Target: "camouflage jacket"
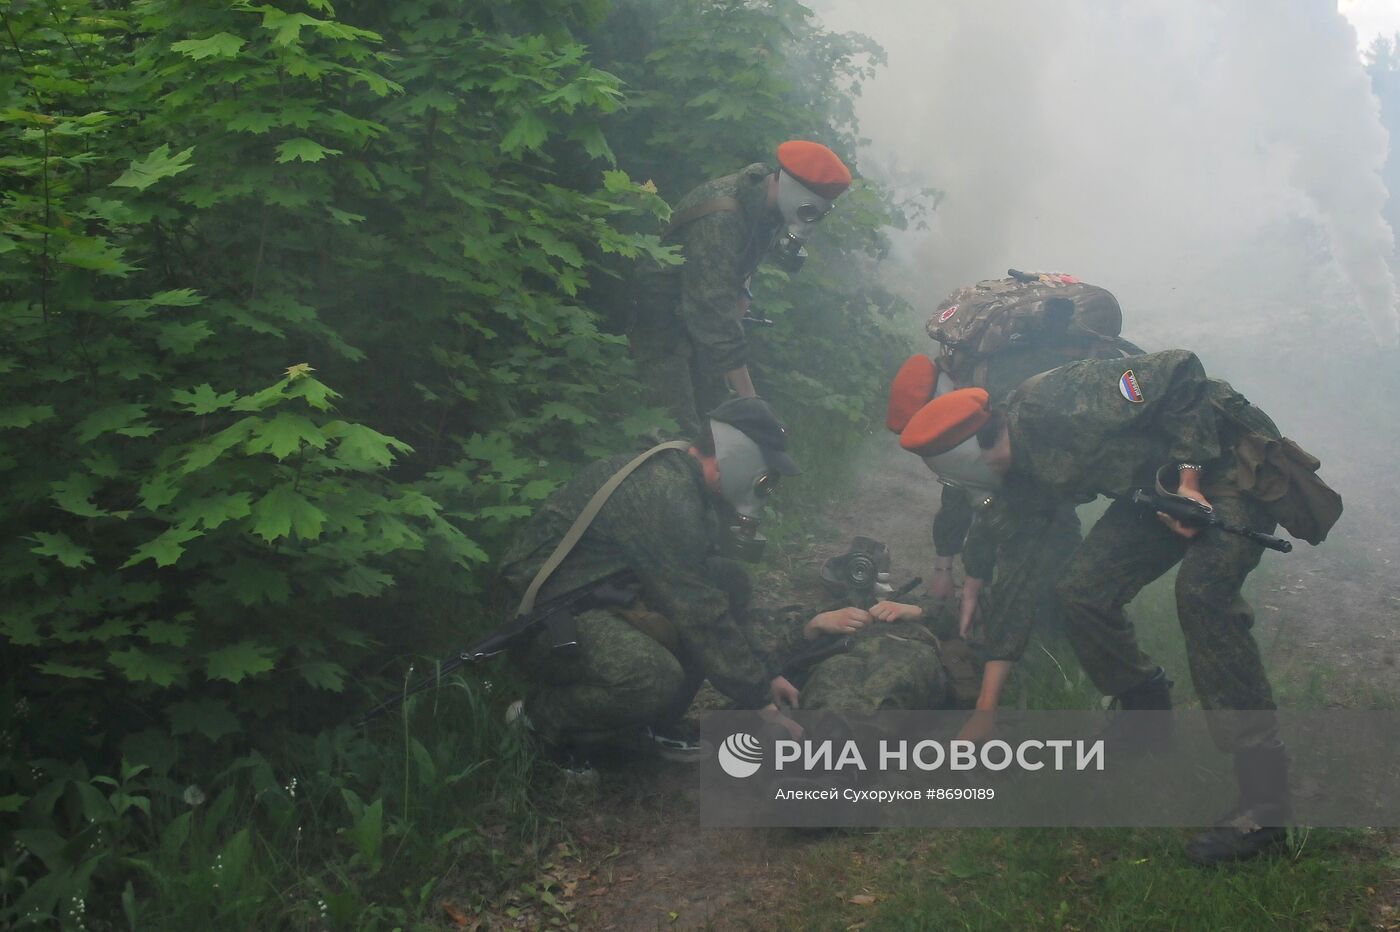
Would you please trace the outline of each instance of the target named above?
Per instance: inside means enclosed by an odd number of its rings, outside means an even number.
[[[758,707],[768,702],[768,684],[774,674],[766,657],[751,647],[747,632],[731,610],[729,595],[706,574],[706,562],[717,542],[721,527],[698,462],[683,451],[665,451],[644,463],[620,485],[537,597],[543,601],[627,568],[636,575],[646,607],[669,618],[680,636],[683,648],[698,660],[716,688],[745,707]],[[595,491],[634,456],[630,453],[590,464],[540,507],[505,553],[503,576],[518,598]]]
[[[1233,443],[1219,410],[1253,408],[1228,383],[1208,378],[1196,354],[1183,350],[1171,350],[1116,360],[1087,360],[1066,365],[1020,387],[1008,403],[1008,418],[1013,462],[1008,480],[1027,483],[1059,499],[1087,501],[1099,494],[1123,495],[1138,487],[1151,488],[1156,470],[1166,463],[1195,463],[1206,467],[1206,482],[1228,470]]]
[[[773,243],[780,226],[775,215],[766,207],[766,180],[775,170],[762,163],[753,163],[737,173],[709,181],[687,194],[674,208],[674,216],[714,198],[735,197],[742,209],[738,211],[718,211],[705,215],[671,232],[663,242],[679,245],[685,261],[679,266],[648,266],[636,278],[634,294],[637,316],[632,329],[644,338],[671,340],[681,335],[694,346],[705,368],[717,375],[747,364],[747,344],[739,310],[739,294]]]

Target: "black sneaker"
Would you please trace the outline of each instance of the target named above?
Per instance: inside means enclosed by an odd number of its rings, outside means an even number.
[[[708,757],[708,752],[699,739],[698,729],[686,722],[653,725],[643,730],[644,734],[651,743],[659,756],[666,760],[681,763],[698,763]]]

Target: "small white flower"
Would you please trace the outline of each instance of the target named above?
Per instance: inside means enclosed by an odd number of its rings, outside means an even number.
[[[198,806],[204,803],[206,799],[205,795],[197,785],[190,785],[185,790],[182,797],[185,804],[193,808]]]

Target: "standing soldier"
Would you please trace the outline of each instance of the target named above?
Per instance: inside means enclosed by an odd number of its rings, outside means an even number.
[[[1209,711],[1259,710],[1250,716],[1212,715],[1208,721],[1217,747],[1233,754],[1240,801],[1228,821],[1193,838],[1187,854],[1202,864],[1249,858],[1282,843],[1291,812],[1286,755],[1276,727],[1272,691],[1251,632],[1253,613],[1240,591],[1245,578],[1259,562],[1263,547],[1251,537],[1189,527],[1145,509],[1127,498],[1135,489],[1154,488],[1207,506],[1224,521],[1266,535],[1280,522],[1296,537],[1319,544],[1341,514],[1341,498],[1315,475],[1319,462],[1281,434],[1269,418],[1223,381],[1209,379],[1193,352],[1175,350],[1117,360],[1075,362],[1026,381],[1004,405],[989,406],[986,391],[965,388],[929,402],[910,422],[941,425],[930,442],[954,444],[975,436],[985,466],[1009,488],[1018,487],[1064,502],[1086,502],[1103,493],[1115,499],[1070,558],[1058,588],[1067,634],[1093,683],[1128,712],[1170,710],[1169,679],[1141,650],[1123,607],[1147,584],[1180,563],[1175,597],[1192,679],[1203,707]],[[1120,716],[1110,724],[1109,737],[1126,745],[1151,743],[1140,718]]]
[[[697,413],[714,407],[732,391],[743,398],[756,396],[748,365],[748,348],[742,320],[748,308],[750,278],[770,249],[783,269],[795,273],[805,258],[804,241],[851,181],[850,171],[830,148],[815,142],[792,139],[777,148],[778,169],[756,162],[735,173],[707,182],[686,195],[677,206],[662,237],[663,243],[681,246],[682,265],[649,268],[638,277],[634,298],[635,311],[629,337],[639,376],[654,404],[665,409],[677,422],[681,436],[696,436],[700,426]]]

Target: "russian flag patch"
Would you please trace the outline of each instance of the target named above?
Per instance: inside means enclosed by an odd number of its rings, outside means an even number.
[[[1119,391],[1125,399],[1133,403],[1144,403],[1144,397],[1133,371],[1128,369],[1121,377],[1119,383]]]

